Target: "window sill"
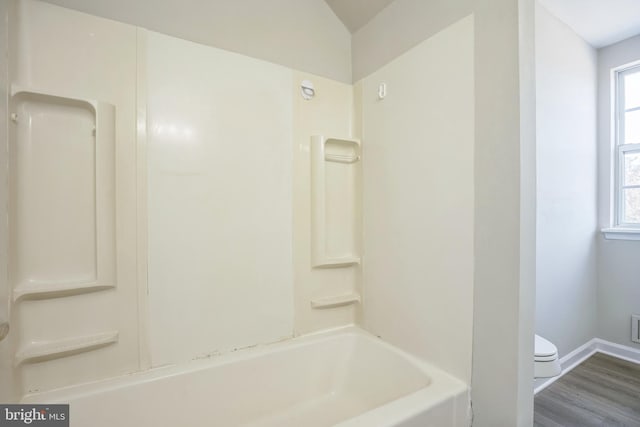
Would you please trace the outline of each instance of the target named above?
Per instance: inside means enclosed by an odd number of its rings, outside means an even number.
[[[640,240],[640,229],[630,228],[606,228],[601,230],[606,240]]]

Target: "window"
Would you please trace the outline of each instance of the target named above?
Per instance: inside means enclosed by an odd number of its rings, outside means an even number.
[[[616,98],[615,103],[616,107],[615,118],[616,123],[615,166],[616,175],[615,186],[615,206],[614,210],[616,227],[640,229],[640,64],[635,66],[620,70],[615,73]]]

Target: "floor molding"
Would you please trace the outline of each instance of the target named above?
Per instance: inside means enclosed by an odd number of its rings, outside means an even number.
[[[596,351],[616,357],[631,362],[635,363],[640,364],[640,349],[635,348],[614,343],[604,340],[597,338],[594,339],[595,347]]]
[[[534,395],[543,390],[595,353],[598,352],[602,353],[635,363],[640,364],[640,350],[635,348],[614,343],[598,338],[594,338],[561,358],[560,361],[562,372],[559,376],[551,378],[539,379],[534,380]]]

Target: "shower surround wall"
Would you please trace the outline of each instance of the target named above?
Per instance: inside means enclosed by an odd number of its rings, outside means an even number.
[[[188,361],[193,358],[286,339],[299,334],[357,322],[358,304],[322,309],[312,309],[310,300],[359,292],[360,265],[326,269],[310,268],[310,143],[312,135],[352,137],[353,96],[351,86],[248,57],[146,31],[138,38],[146,40],[146,93],[148,162],[150,351],[152,366]],[[299,93],[302,80],[313,81],[317,97],[305,102]]]
[[[292,107],[291,84],[293,72],[285,67],[147,31],[146,36],[149,247],[148,271],[151,351],[153,366],[189,360],[194,357],[292,337],[293,328],[292,221]]]
[[[9,343],[16,374],[16,390],[19,394],[63,386],[138,370],[138,329],[136,235],[137,231],[136,206],[136,29],[131,26],[77,13],[42,3],[26,1],[10,4],[16,8],[10,20],[11,47],[9,80],[14,92],[18,89],[36,94],[13,96],[10,101],[11,108],[20,108],[20,113],[11,126],[9,217],[9,286],[11,290],[11,335]],[[45,97],[42,92],[72,99],[103,101],[115,108],[115,128],[96,127],[96,140],[109,139],[88,156],[84,142],[71,149],[64,144],[73,143],[46,131],[47,121],[85,119],[62,98]],[[67,230],[68,249],[61,247],[55,230]],[[82,288],[95,280],[100,281],[105,270],[108,274],[100,289]],[[40,162],[51,159],[48,165],[73,174],[48,176],[53,171]],[[29,187],[31,182],[46,182],[42,189]],[[29,208],[28,214],[17,216],[16,209]],[[116,243],[110,249],[104,243],[114,239]],[[41,230],[51,227],[48,239]],[[34,124],[26,128],[30,113]],[[24,244],[32,245],[28,253],[23,250]],[[86,129],[86,138],[91,139],[91,129]],[[79,351],[91,347],[100,347],[92,351]],[[82,227],[96,228],[95,234]],[[82,254],[95,253],[89,260]],[[42,245],[37,244],[39,238],[45,238]],[[83,114],[92,114],[82,106]],[[56,154],[58,147],[68,147]]]
[[[16,374],[13,401],[24,394],[115,376],[289,338],[300,333],[356,323],[360,315],[359,303],[320,309],[311,308],[311,299],[360,293],[360,264],[328,269],[310,268],[310,143],[312,135],[353,138],[353,86],[245,56],[31,0],[7,2],[15,9],[11,21],[11,84],[27,91],[110,104],[115,110],[115,134],[109,140],[116,167],[110,166],[101,156],[65,159],[66,148],[53,158],[75,172],[86,171],[83,183],[99,170],[110,169],[116,186],[106,193],[116,197],[107,208],[115,213],[114,228],[105,227],[100,207],[76,213],[82,223],[95,223],[98,229],[110,231],[115,243],[116,277],[105,287],[23,296],[10,303],[12,334],[1,345],[12,364],[3,367],[2,378]],[[92,198],[72,188],[80,183],[71,180],[69,189],[49,181],[72,200],[85,205]],[[314,83],[317,97],[309,102],[300,99],[300,82],[306,78]],[[12,210],[24,193],[19,181],[13,188]],[[34,148],[43,151],[45,138],[33,135]],[[74,227],[72,214],[61,219],[63,227]],[[359,219],[354,216],[354,236],[359,240]],[[71,239],[91,237],[80,229]],[[15,298],[18,284],[14,279],[9,285]],[[10,265],[15,265],[16,250],[9,254]],[[106,265],[98,254],[96,269]],[[352,187],[349,192],[358,206],[357,194]],[[105,134],[98,125],[96,141]],[[24,216],[10,215],[12,222]],[[39,221],[45,228],[52,223]]]
[[[354,123],[356,117],[353,86],[302,72],[294,72],[292,92],[293,96],[293,168],[293,224],[294,246],[293,260],[294,266],[295,334],[306,333],[353,323],[359,323],[362,311],[361,304],[347,304],[330,308],[312,308],[308,301],[342,296],[362,294],[362,267],[358,264],[344,268],[312,268],[311,246],[313,197],[319,196],[310,190],[311,176],[311,136],[359,138],[358,129]],[[348,183],[339,173],[332,177],[340,181],[327,181],[328,187],[332,185],[334,195],[337,188],[345,186],[339,195],[346,197],[355,205],[354,223],[345,225],[355,237],[355,255],[361,255],[361,218],[361,162],[350,165],[332,163],[339,168],[354,168],[355,182]],[[305,101],[300,94],[300,81],[311,80],[316,87],[316,95],[312,101]],[[332,210],[331,206],[327,206],[326,210]]]

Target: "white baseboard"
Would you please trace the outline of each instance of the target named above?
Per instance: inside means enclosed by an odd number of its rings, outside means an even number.
[[[606,341],[598,338],[594,338],[561,358],[560,361],[562,372],[559,376],[551,378],[537,379],[534,382],[534,394],[538,393],[563,376],[592,355],[597,352],[606,354],[628,361],[635,363],[640,364],[640,350],[635,348],[622,345]]]
[[[640,364],[640,349],[635,348],[614,343],[597,338],[594,339],[595,347],[596,351],[602,353],[606,354],[631,362],[635,363]]]

